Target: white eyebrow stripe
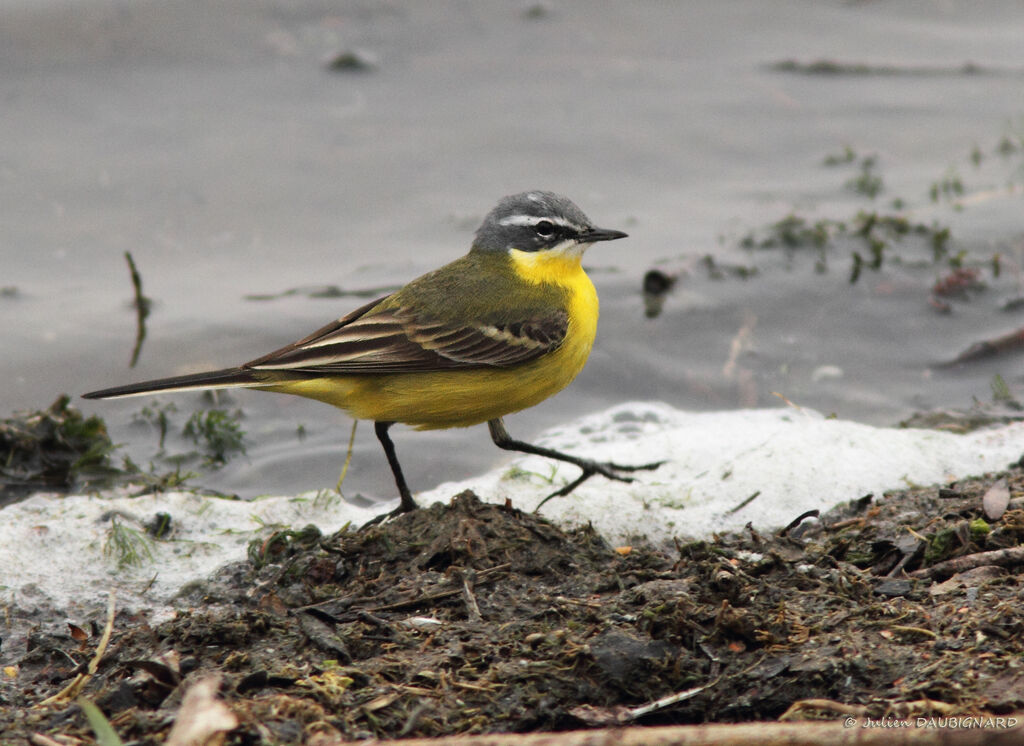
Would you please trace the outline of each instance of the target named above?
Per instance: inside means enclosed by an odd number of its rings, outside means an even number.
[[[541,222],[546,221],[562,227],[574,229],[578,231],[582,230],[581,226],[576,225],[563,218],[551,216],[550,217],[519,214],[503,218],[499,221],[499,225],[506,226],[535,226]]]

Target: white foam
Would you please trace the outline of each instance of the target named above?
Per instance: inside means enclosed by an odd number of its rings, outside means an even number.
[[[334,492],[334,499],[317,499],[315,494],[241,501],[198,495],[188,492],[169,492],[132,497],[123,488],[95,495],[59,496],[41,493],[0,511],[0,604],[61,610],[93,606],[115,589],[119,608],[160,608],[186,583],[207,577],[219,566],[245,558],[249,542],[287,527],[301,528],[312,523],[326,533],[336,531],[350,521],[361,524],[380,512],[342,503]],[[172,532],[166,540],[148,540],[138,552],[140,563],[124,565],[110,549],[113,516],[125,527],[139,533],[158,512],[171,515]]]
[[[635,481],[629,484],[593,477],[568,496],[552,499],[541,509],[544,515],[562,524],[589,522],[610,541],[623,542],[639,534],[658,541],[679,535],[706,537],[713,532],[740,528],[749,523],[761,530],[782,526],[809,509],[823,509],[870,493],[938,483],[1006,468],[1024,454],[1024,422],[963,435],[933,430],[882,428],[824,417],[815,411],[794,408],[703,413],[686,413],[660,403],[626,403],[548,432],[536,443],[595,459],[634,464],[666,460],[656,471],[634,473]],[[579,475],[576,467],[533,456],[514,459],[509,466],[463,482],[443,484],[418,498],[422,503],[445,499],[463,489],[472,489],[488,501],[501,502],[508,498],[519,509],[532,510],[544,496]],[[739,510],[731,511],[756,492],[758,496]]]
[[[660,403],[628,403],[548,432],[537,443],[592,458],[629,464],[665,460],[659,470],[637,473],[635,482],[627,484],[594,477],[570,495],[547,502],[542,514],[566,526],[589,521],[612,542],[624,543],[640,533],[658,541],[677,535],[697,537],[750,524],[763,531],[785,524],[804,511],[915,484],[925,485],[1001,469],[1019,458],[1024,447],[1024,422],[965,435],[926,430],[881,428],[825,418],[816,412],[791,408],[690,414]],[[120,608],[162,608],[185,583],[209,576],[218,566],[245,558],[248,543],[286,525],[298,528],[312,523],[328,534],[350,522],[357,526],[397,504],[393,502],[369,509],[311,495],[266,498],[245,502],[177,492],[131,497],[122,489],[91,496],[38,495],[0,511],[0,604],[70,610],[102,602],[111,589],[118,590]],[[531,511],[545,495],[576,477],[577,468],[528,455],[472,480],[444,484],[417,497],[421,504],[445,501],[464,489],[472,489],[484,499]],[[139,528],[159,512],[171,514],[174,530],[171,539],[149,542],[152,555],[137,566],[119,567],[115,557],[104,553],[115,512],[125,526]],[[758,496],[737,511],[729,512],[756,492]]]

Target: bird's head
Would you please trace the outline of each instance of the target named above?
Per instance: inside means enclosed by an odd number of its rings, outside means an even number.
[[[529,191],[505,197],[489,213],[476,233],[472,251],[505,253],[515,250],[553,256],[578,257],[594,242],[619,239],[628,236],[624,232],[594,227],[588,217],[568,198],[546,191]]]

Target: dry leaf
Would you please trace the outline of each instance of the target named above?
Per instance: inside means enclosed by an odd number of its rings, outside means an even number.
[[[628,708],[623,706],[601,707],[586,704],[570,708],[569,714],[587,725],[594,727],[604,727],[618,725],[628,722]]]
[[[388,706],[396,700],[399,696],[398,694],[393,692],[382,695],[367,703],[363,707],[364,711],[371,712],[381,709]]]
[[[1001,567],[986,565],[955,574],[942,583],[936,583],[929,587],[929,593],[934,596],[961,591],[968,588],[975,587],[988,580],[1004,576],[1005,572]]]
[[[991,520],[997,520],[1002,517],[1006,510],[1010,500],[1010,492],[1006,478],[997,481],[990,487],[983,497],[983,508],[986,516]]]
[[[223,733],[238,727],[238,719],[233,713],[217,696],[221,677],[214,675],[197,680],[185,694],[176,720],[165,742],[166,746],[218,746],[224,742]]]

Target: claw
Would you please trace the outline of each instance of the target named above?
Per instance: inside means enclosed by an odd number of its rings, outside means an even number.
[[[661,461],[640,465],[622,465],[611,463],[606,463],[602,465],[612,469],[620,471],[631,471],[654,470],[667,463],[666,459]]]
[[[575,480],[545,497],[534,509],[534,513],[538,513],[543,505],[553,498],[565,496],[569,494],[595,474],[599,474],[609,479],[626,483],[636,481],[632,478],[614,472],[619,471],[636,471],[657,469],[667,461],[662,461],[641,465],[622,465],[606,462],[581,461],[578,465],[582,470],[581,475]]]
[[[567,495],[596,473],[610,479],[623,482],[632,482],[634,479],[615,473],[621,471],[629,472],[655,469],[666,462],[662,461],[640,465],[621,465],[608,462],[603,463],[577,457],[548,448],[534,445],[513,439],[508,433],[500,417],[487,422],[493,442],[502,449],[511,450],[537,455],[576,465],[582,470],[581,475],[574,481],[544,498],[535,509],[535,513],[550,499]]]
[[[411,511],[409,508],[402,504],[401,504],[390,512],[379,514],[364,524],[359,528],[359,532],[370,527],[387,521],[398,516]],[[417,508],[414,504],[413,509]]]

